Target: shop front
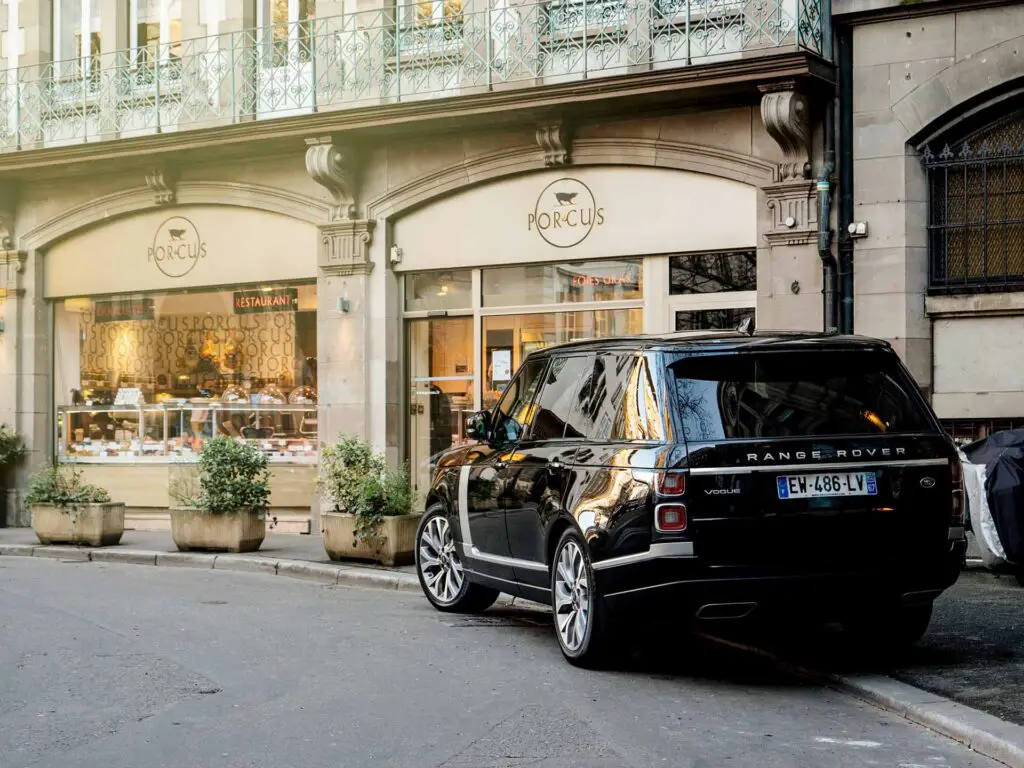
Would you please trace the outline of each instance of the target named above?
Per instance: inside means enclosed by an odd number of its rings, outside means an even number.
[[[250,441],[267,455],[272,468],[271,523],[279,530],[308,531],[317,459],[318,433],[316,226],[286,216],[229,206],[185,206],[170,210],[152,210],[85,230],[53,245],[44,254],[46,295],[52,312],[53,334],[54,443],[58,462],[76,464],[88,481],[103,485],[127,505],[136,527],[165,527],[178,466],[194,463],[205,441],[220,434]]]
[[[578,168],[529,174],[470,189],[421,208],[393,223],[392,237],[402,280],[407,405],[406,452],[418,493],[425,492],[438,454],[464,441],[467,418],[474,412],[494,405],[523,359],[535,350],[578,339],[674,331],[692,332],[735,328],[744,317],[753,316],[757,301],[756,188],[738,182],[685,171],[623,166]]]

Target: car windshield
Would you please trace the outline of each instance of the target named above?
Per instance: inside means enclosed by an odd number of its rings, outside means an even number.
[[[688,442],[716,441],[734,439],[896,434],[936,431],[914,390],[915,385],[893,354],[877,352],[851,351],[774,351],[688,356],[669,356],[668,367],[676,411]]]

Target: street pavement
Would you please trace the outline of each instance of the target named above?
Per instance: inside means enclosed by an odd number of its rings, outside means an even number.
[[[416,594],[321,585],[260,574],[10,557],[0,560],[0,768],[239,766],[498,768],[526,766],[545,768],[701,767],[822,768],[862,766],[984,768],[998,765],[952,741],[835,691],[793,679],[758,657],[680,637],[649,638],[648,648],[660,648],[613,672],[581,672],[562,661],[546,614],[505,607],[479,617],[443,616]]]

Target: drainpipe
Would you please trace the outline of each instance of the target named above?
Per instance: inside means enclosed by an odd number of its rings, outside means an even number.
[[[837,35],[837,65],[839,85],[839,151],[838,206],[839,254],[838,258],[840,301],[840,332],[851,335],[854,331],[854,242],[847,229],[855,217],[854,204],[853,117],[853,67],[852,28],[848,26],[839,27]]]
[[[816,182],[818,213],[818,254],[822,262],[823,274],[823,326],[826,333],[834,333],[840,330],[837,325],[837,305],[836,301],[838,266],[837,260],[832,251],[831,207],[832,197],[832,177],[836,168],[835,145],[835,110],[834,99],[830,99],[826,105],[823,129],[825,152],[825,160]]]

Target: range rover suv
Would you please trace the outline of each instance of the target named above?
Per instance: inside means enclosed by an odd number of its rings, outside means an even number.
[[[958,454],[891,346],[873,339],[819,335],[718,333],[694,337],[663,336],[575,342],[528,356],[493,410],[473,416],[468,434],[478,442],[446,452],[438,461],[416,541],[417,572],[426,597],[439,611],[484,611],[503,592],[552,605],[558,643],[569,662],[585,667],[606,661],[614,633],[630,625],[630,611],[696,621],[733,619],[791,611],[800,616],[842,621],[851,633],[888,644],[916,642],[927,629],[934,600],[957,579],[965,549],[962,477]]]

